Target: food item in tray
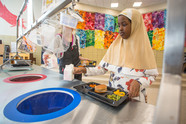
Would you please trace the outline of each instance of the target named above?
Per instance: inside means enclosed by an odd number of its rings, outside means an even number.
[[[81,62],[81,66],[85,66],[89,65],[89,61],[87,60],[82,60]]]
[[[96,63],[91,64],[94,66],[96,66]]]
[[[97,84],[91,84],[88,86],[94,88],[96,85]]]
[[[103,84],[101,84],[96,86],[95,85],[95,90],[93,90],[97,93],[105,93],[107,90],[107,86]]]
[[[120,92],[120,90],[118,88],[115,92],[114,90],[114,94],[120,96],[121,97],[125,96],[125,92]]]
[[[111,95],[107,95],[107,98],[112,100],[117,101],[121,99],[121,97],[117,95],[113,94]]]

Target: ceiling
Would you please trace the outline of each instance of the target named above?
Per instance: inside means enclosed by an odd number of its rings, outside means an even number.
[[[115,10],[121,11],[126,8],[131,8],[133,7],[133,3],[136,2],[142,2],[142,4],[140,8],[146,7],[149,6],[158,4],[165,3],[168,1],[166,0],[79,0],[79,3],[81,3],[93,6],[101,7]],[[118,8],[111,8],[111,4],[112,2],[116,3],[117,1],[119,4]]]

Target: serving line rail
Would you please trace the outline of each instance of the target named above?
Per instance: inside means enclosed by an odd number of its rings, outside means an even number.
[[[151,124],[153,119],[154,114],[155,106],[149,104],[133,101],[125,102],[121,104],[121,105],[117,107],[113,107],[101,102],[94,99],[81,93],[79,93],[81,97],[81,101],[79,105],[72,111],[60,117],[45,121],[35,122],[33,123],[42,124],[52,124],[50,123],[59,124],[114,124],[121,124],[119,123],[132,124],[140,123],[147,124]],[[1,71],[0,74],[0,110],[0,123],[5,124],[16,124],[20,122],[11,121],[4,116],[3,111],[6,105],[11,101],[19,96],[29,92],[41,89],[50,88],[68,88],[74,90],[73,86],[85,83],[77,80],[69,81],[65,81],[63,80],[63,76],[57,72],[55,72],[39,66],[33,65],[33,70],[29,71],[17,71],[7,72]],[[43,74],[47,76],[47,78],[46,79],[34,82],[26,83],[19,83],[15,84],[11,83],[7,83],[3,82],[3,80],[9,77],[17,75],[21,75],[23,74]]]

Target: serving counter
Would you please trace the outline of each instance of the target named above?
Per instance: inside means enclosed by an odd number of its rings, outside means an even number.
[[[135,101],[130,101],[122,103],[119,107],[113,107],[101,102],[94,99],[81,93],[79,93],[81,100],[79,104],[76,108],[69,112],[63,115],[56,118],[51,119],[37,122],[33,122],[31,123],[44,124],[123,124],[121,123],[130,124],[151,124],[153,119],[154,114],[155,106]],[[18,97],[29,92],[49,88],[67,88],[76,91],[72,86],[78,85],[84,83],[78,80],[68,81],[64,81],[62,75],[58,73],[39,66],[33,65],[33,70],[27,71],[2,71],[1,69],[0,76],[0,124],[17,124],[21,122],[13,121],[7,118],[4,114],[4,109],[9,102]],[[23,74],[42,74],[48,76],[44,79],[33,82],[21,83],[16,83],[4,82],[4,78],[5,79],[9,77]]]

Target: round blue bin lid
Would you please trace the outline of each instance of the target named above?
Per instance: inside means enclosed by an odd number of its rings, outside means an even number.
[[[70,89],[64,88],[46,88],[48,89],[43,89],[30,92],[22,95],[9,102],[4,109],[4,114],[8,119],[19,122],[35,122],[47,120],[55,118],[63,115],[66,114],[76,108],[79,104],[81,100],[81,98],[79,94],[75,91]]]

